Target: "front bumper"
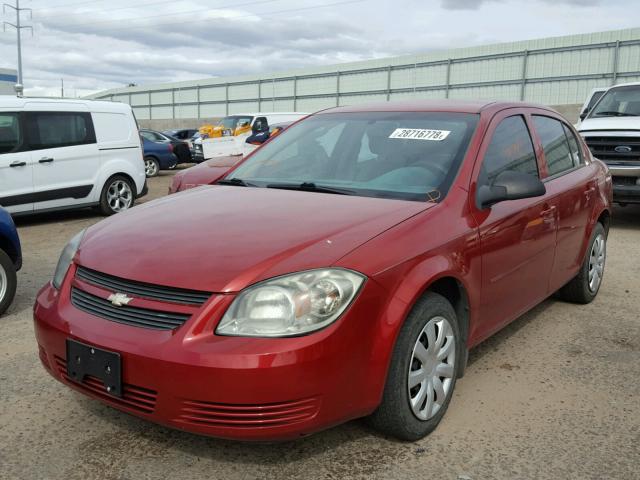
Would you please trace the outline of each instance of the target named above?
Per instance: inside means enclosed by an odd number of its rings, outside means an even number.
[[[373,342],[372,316],[381,310],[384,294],[376,283],[369,281],[347,313],[332,326],[310,335],[294,338],[268,339],[215,336],[213,332],[217,322],[233,299],[233,295],[216,295],[181,327],[172,331],[157,331],[111,322],[76,309],[69,301],[70,288],[68,280],[59,293],[49,284],[39,292],[34,309],[35,332],[43,365],[56,379],[76,390],[126,412],[181,430],[224,438],[248,440],[272,440],[293,439],[372,412],[380,401],[384,377],[371,382],[372,374],[377,370],[372,366]],[[102,349],[120,353],[122,360],[123,398],[108,395],[101,381],[90,377],[81,384],[70,381],[66,374],[66,353],[65,344],[67,337]]]

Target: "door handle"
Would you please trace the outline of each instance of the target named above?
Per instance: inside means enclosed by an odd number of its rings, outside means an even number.
[[[543,216],[548,216],[554,213],[556,209],[556,207],[557,206],[553,205],[540,212],[540,215]]]
[[[27,165],[27,163],[23,161],[15,161],[10,164],[10,167],[14,168],[15,167],[22,167]]]
[[[46,163],[51,163],[55,160],[53,158],[49,158],[45,157],[39,160],[39,163],[43,164]]]

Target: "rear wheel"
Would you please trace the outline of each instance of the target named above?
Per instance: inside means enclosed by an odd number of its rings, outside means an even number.
[[[153,157],[144,157],[145,169],[145,173],[148,178],[157,176],[159,172],[160,168],[159,162]]]
[[[457,378],[457,363],[463,359],[463,346],[454,309],[446,299],[438,294],[428,292],[418,302],[408,317],[400,332],[394,351],[381,404],[370,418],[372,425],[382,432],[404,440],[417,440],[424,437],[436,428],[444,415],[450,402]]]
[[[101,195],[100,206],[101,212],[105,215],[110,215],[124,211],[130,208],[134,205],[135,197],[135,189],[130,179],[121,175],[117,175],[112,177],[106,182]]]
[[[0,315],[2,315],[8,308],[12,302],[16,293],[17,281],[15,266],[13,262],[4,251],[0,250]]]
[[[602,224],[597,223],[593,230],[586,256],[577,275],[566,285],[558,291],[557,296],[563,300],[575,303],[588,304],[596,297],[602,282],[606,260],[606,245],[607,237],[606,232]]]

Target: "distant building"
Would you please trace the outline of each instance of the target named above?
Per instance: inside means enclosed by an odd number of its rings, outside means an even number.
[[[90,97],[129,103],[139,120],[184,119],[203,119],[243,112],[272,111],[294,111],[311,112],[338,105],[422,98],[521,100],[557,106],[582,104],[588,93],[595,87],[606,87],[619,83],[640,81],[640,28],[610,31],[429,52],[418,54],[271,73],[119,88],[98,93]],[[577,118],[577,110],[571,114]]]
[[[17,72],[14,70],[0,68],[0,94],[15,94],[15,90],[14,87],[17,82]]]

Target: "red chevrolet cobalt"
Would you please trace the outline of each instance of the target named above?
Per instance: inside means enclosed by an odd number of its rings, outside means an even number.
[[[76,235],[64,249],[53,279],[39,294],[35,306],[35,328],[42,363],[52,376],[74,389],[117,408],[155,422],[196,433],[236,439],[261,440],[297,438],[364,415],[381,431],[408,441],[421,438],[436,428],[449,406],[457,379],[463,375],[470,349],[554,293],[571,302],[588,303],[597,295],[603,277],[612,190],[608,168],[593,158],[573,127],[552,109],[517,103],[414,102],[331,109],[308,117],[250,155],[213,187],[197,188],[143,205],[105,220]],[[191,246],[177,251],[175,244]]]

